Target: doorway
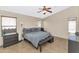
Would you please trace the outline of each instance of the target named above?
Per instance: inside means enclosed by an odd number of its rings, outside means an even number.
[[[69,39],[72,40],[76,40],[76,34],[75,36],[76,30],[76,18],[72,18],[68,20],[68,27]]]

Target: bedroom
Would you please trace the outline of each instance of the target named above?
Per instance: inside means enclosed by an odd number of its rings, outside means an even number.
[[[0,50],[0,52],[7,52],[5,53],[12,52],[17,52],[15,53],[21,52],[25,53],[29,52],[27,53],[31,52],[30,53],[38,52],[38,53],[40,52],[38,47],[38,49],[36,49],[33,47],[27,42],[25,42],[22,36],[23,27],[24,28],[36,28],[40,27],[45,29],[44,30],[48,32],[53,36],[54,36],[54,42],[50,43],[47,42],[46,44],[42,45],[42,50],[43,54],[45,52],[50,53],[48,52],[60,53],[58,52],[63,53],[68,53],[68,35],[69,37],[68,32],[68,18],[73,17],[77,17],[77,31],[75,32],[79,32],[78,23],[79,25],[78,21],[79,23],[78,19],[79,15],[79,7],[75,7],[59,6],[54,6],[56,7],[51,6],[52,10],[53,9],[52,13],[53,11],[52,15],[51,13],[49,13],[45,15],[41,14],[43,13],[38,13],[36,12],[40,10],[38,9],[42,7],[37,6],[39,7],[35,6],[27,6],[23,7],[21,6],[17,7],[19,6],[14,7],[10,7],[6,6],[7,7],[0,7],[0,47],[1,45]],[[2,29],[2,17],[8,17],[10,18],[15,17],[16,19],[16,26],[17,30],[16,31],[18,34],[18,40],[21,42],[18,42],[18,43],[8,47],[4,48],[2,48],[3,44]]]

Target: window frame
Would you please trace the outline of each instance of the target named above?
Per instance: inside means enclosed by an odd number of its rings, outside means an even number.
[[[77,29],[76,28],[76,20],[71,20],[68,22],[68,29],[69,27],[68,32],[71,33],[70,30],[69,26],[69,22],[73,22],[74,21],[75,23],[75,33]]]
[[[72,34],[69,32],[69,21],[75,21],[76,23],[76,32],[77,30],[77,17],[69,17],[68,20],[68,34]]]
[[[17,32],[17,17],[7,16],[3,16],[2,14],[1,19],[1,33],[3,37],[3,35],[2,26],[3,28],[2,23],[2,17],[12,18],[16,18],[16,34]]]

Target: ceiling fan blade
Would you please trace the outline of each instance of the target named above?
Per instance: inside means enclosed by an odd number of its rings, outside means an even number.
[[[52,8],[48,8],[46,9],[50,9]]]
[[[47,9],[46,11],[51,13],[53,12]]]
[[[47,11],[51,13],[53,12],[51,11]]]

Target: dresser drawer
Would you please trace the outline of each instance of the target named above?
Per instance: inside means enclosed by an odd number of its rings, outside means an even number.
[[[3,36],[3,39],[8,39],[18,37],[18,35],[16,34],[12,34],[14,35],[7,35]]]
[[[4,48],[15,44],[19,41],[16,40],[15,41],[9,42],[5,42],[3,45]]]
[[[16,38],[12,38],[4,39],[3,42],[6,43],[16,41],[18,41],[18,37],[14,37]]]

